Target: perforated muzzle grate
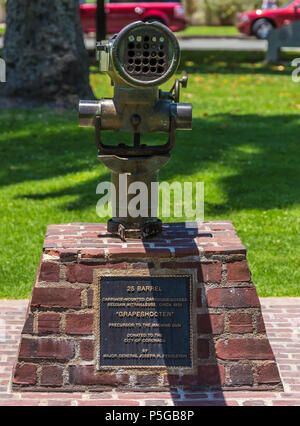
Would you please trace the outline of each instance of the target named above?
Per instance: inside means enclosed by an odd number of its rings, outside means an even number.
[[[132,80],[135,82],[145,85],[157,82],[161,80],[165,77],[169,77],[175,70],[177,66],[180,53],[178,43],[175,36],[168,28],[161,24],[155,23],[148,24],[142,23],[136,23],[127,31],[120,35],[118,46],[115,52],[117,60],[119,64],[118,68],[122,71],[123,76],[128,80]]]
[[[126,71],[131,75],[138,79],[146,81],[161,77],[168,67],[168,42],[167,38],[157,32],[151,31],[145,34],[128,35],[128,39],[127,48],[124,52],[124,63]]]

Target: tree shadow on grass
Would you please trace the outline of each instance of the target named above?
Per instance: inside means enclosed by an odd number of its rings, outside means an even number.
[[[204,181],[206,188],[206,194],[211,195],[217,186],[223,193],[223,201],[215,201],[215,197],[208,196],[205,203],[206,215],[222,216],[230,210],[284,208],[300,201],[299,135],[300,115],[282,115],[262,116],[254,114],[249,115],[217,114],[193,119],[193,132],[178,132],[176,145],[169,163],[160,173],[160,181]],[[71,173],[78,173],[86,171],[97,171],[97,177],[89,176],[76,180],[49,191],[30,190],[16,197],[38,199],[64,197],[68,195],[76,195],[76,201],[67,201],[60,206],[69,210],[84,209],[95,204],[95,188],[100,181],[110,180],[108,170],[98,162],[96,149],[93,142],[93,129],[78,129],[73,117],[64,117],[51,112],[46,115],[46,121],[39,119],[38,112],[18,116],[13,124],[13,115],[2,122],[2,135],[0,139],[0,183],[7,186],[27,181],[31,182],[64,177]],[[119,140],[117,135],[111,134],[111,140],[115,142]]]
[[[299,141],[300,115],[276,115],[270,116],[248,115],[216,114],[204,119],[193,119],[193,136],[189,137],[187,133],[179,137],[170,162],[161,172],[160,176],[161,180],[176,180],[176,175],[181,181],[188,180],[192,174],[197,181],[208,181],[207,191],[211,190],[209,185],[213,182],[223,191],[226,201],[222,203],[215,203],[208,201],[206,196],[205,205],[206,214],[223,215],[231,210],[284,208],[300,201],[300,177],[299,156],[300,152]]]
[[[59,208],[66,209],[70,211],[75,210],[83,210],[91,206],[95,206],[100,196],[96,194],[96,188],[100,182],[110,182],[110,172],[102,174],[97,178],[90,179],[80,183],[75,186],[70,186],[61,190],[53,191],[46,192],[42,194],[29,194],[22,196],[18,196],[17,198],[25,199],[40,200],[40,201],[49,199],[50,198],[58,198],[68,196],[75,196],[75,199],[72,201],[67,201],[64,205]]]
[[[265,63],[266,53],[264,52],[230,51],[183,51],[181,55],[181,60],[178,73],[185,71],[190,74],[200,73],[201,74],[217,74],[215,73],[243,75],[245,74],[274,75],[286,75],[290,76],[292,68],[291,63],[293,59],[299,56],[299,52],[282,52],[281,57],[283,67],[278,68],[278,65],[269,65]]]

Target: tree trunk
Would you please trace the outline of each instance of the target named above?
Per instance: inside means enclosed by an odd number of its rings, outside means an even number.
[[[106,23],[105,4],[105,0],[97,0],[96,22],[97,32],[96,37],[98,42],[99,41],[105,40],[106,36]]]
[[[67,108],[77,106],[79,98],[94,98],[89,83],[89,74],[88,55],[84,45],[82,30],[79,15],[79,0],[7,0],[7,25],[4,44],[4,56],[7,68],[7,82],[3,86],[2,94],[17,103],[34,106],[39,105],[65,107]]]

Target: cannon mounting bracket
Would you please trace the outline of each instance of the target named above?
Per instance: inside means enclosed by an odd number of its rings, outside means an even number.
[[[176,136],[176,127],[175,118],[171,116],[170,118],[169,137],[167,143],[161,145],[149,146],[145,144],[141,144],[140,141],[141,140],[140,133],[134,133],[134,146],[129,146],[122,143],[118,145],[114,146],[110,145],[106,145],[102,142],[101,131],[101,117],[97,115],[95,123],[95,143],[98,150],[99,154],[104,155],[116,155],[122,157],[145,156],[160,155],[169,153],[173,148],[175,144]]]

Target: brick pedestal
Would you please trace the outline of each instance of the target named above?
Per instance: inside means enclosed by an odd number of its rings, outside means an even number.
[[[115,388],[119,390],[167,390],[171,385],[194,389],[218,389],[281,390],[282,386],[274,356],[266,334],[259,301],[246,260],[246,251],[239,239],[231,222],[204,222],[191,229],[184,224],[166,224],[160,236],[145,242],[137,241],[124,242],[108,233],[105,224],[92,224],[80,223],[49,226],[21,340],[13,381],[13,389],[44,391],[100,391]],[[188,369],[172,368],[120,368],[99,370],[97,362],[99,350],[98,338],[99,279],[104,276],[165,276],[190,275],[192,280],[192,301],[193,367]]]

